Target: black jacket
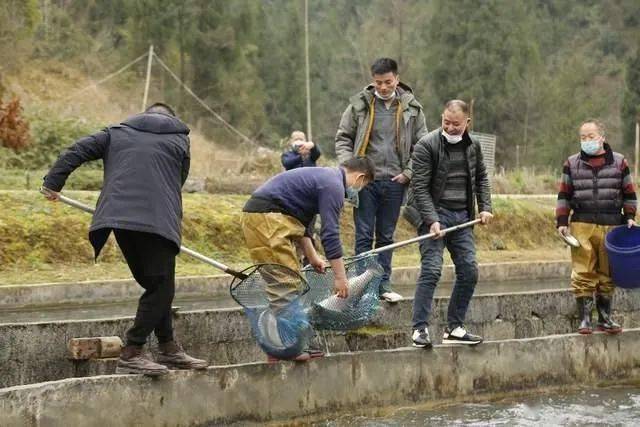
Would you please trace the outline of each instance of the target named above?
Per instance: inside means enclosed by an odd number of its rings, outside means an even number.
[[[44,179],[44,187],[60,192],[71,173],[86,161],[104,159],[104,182],[90,229],[89,236],[97,257],[107,239],[111,229],[123,229],[157,234],[175,243],[178,249],[181,243],[181,230],[182,208],[181,188],[188,175],[190,162],[189,128],[180,120],[172,116],[156,113],[142,113],[129,118],[120,124],[109,127],[95,134],[81,139],[62,153]]]
[[[449,155],[445,147],[446,141],[442,135],[442,129],[438,128],[421,138],[416,145],[413,152],[413,176],[408,197],[408,207],[419,215],[418,222],[413,221],[414,225],[419,226],[420,221],[428,227],[433,223],[439,221],[437,210],[439,200],[444,190],[449,166]],[[483,158],[480,144],[466,132],[464,138],[460,143],[466,145],[465,155],[467,162],[468,181],[467,186],[467,208],[470,218],[475,218],[475,202],[477,198],[479,211],[491,212],[491,195],[490,184]]]

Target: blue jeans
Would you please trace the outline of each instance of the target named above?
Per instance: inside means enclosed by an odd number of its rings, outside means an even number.
[[[393,243],[393,237],[404,197],[406,185],[387,180],[377,180],[369,184],[359,192],[359,207],[354,209],[355,235],[355,253],[357,254],[371,250],[373,246],[374,236],[376,249]],[[378,260],[384,271],[379,291],[380,295],[391,290],[389,282],[391,271],[392,251],[386,251],[379,255]]]
[[[420,243],[421,263],[421,270],[416,289],[413,308],[413,316],[412,320],[414,329],[421,329],[428,326],[431,311],[434,292],[441,275],[444,250],[445,246],[451,255],[455,268],[455,281],[448,308],[447,319],[448,327],[453,328],[463,325],[467,310],[478,280],[478,270],[473,232],[472,228],[468,227],[445,235],[443,239],[434,240],[430,239],[424,240]],[[455,211],[438,208],[438,214],[440,219],[441,229],[457,225],[470,220],[467,210]],[[419,230],[419,235],[428,233],[427,225],[422,225]]]

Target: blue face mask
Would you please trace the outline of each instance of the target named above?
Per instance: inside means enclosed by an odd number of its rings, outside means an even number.
[[[595,155],[602,149],[602,145],[600,140],[589,140],[587,141],[581,141],[581,149],[585,154],[590,155]]]
[[[346,188],[346,200],[355,207],[357,208],[359,205],[359,197],[358,195],[359,189],[352,186],[350,186]]]
[[[353,185],[351,186],[347,186],[345,190],[346,196],[346,200],[355,207],[357,208],[359,205],[359,198],[358,194],[359,192],[362,188],[358,186]]]

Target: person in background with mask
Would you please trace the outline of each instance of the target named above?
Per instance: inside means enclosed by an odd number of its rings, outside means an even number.
[[[607,254],[604,245],[606,233],[614,226],[626,223],[629,228],[636,225],[635,220],[637,200],[634,186],[627,162],[623,155],[613,151],[605,141],[605,127],[599,120],[590,119],[583,122],[579,129],[581,151],[569,157],[564,163],[557,201],[556,214],[558,232],[564,237],[570,233],[580,242],[580,247],[571,247],[572,268],[571,283],[577,303],[580,319],[579,334],[591,334],[593,330],[591,318],[595,294],[595,302],[598,314],[597,330],[613,334],[621,333],[622,329],[611,317],[611,301],[614,290],[614,284],[611,280]]]
[[[446,103],[442,116],[442,126],[426,135],[416,144],[413,156],[413,178],[409,198],[408,207],[416,212],[418,220],[414,222],[419,234],[436,233],[435,239],[424,240],[420,243],[421,271],[417,283],[414,300],[412,341],[415,347],[430,348],[431,344],[428,328],[434,292],[441,275],[444,247],[448,249],[454,264],[456,276],[447,314],[447,325],[443,337],[443,344],[479,344],[483,338],[467,332],[463,322],[478,279],[478,271],[473,232],[472,228],[464,228],[445,235],[440,230],[472,220],[475,216],[475,204],[477,200],[479,215],[482,224],[488,224],[492,218],[490,183],[486,170],[480,145],[467,131],[470,121],[468,104],[460,100],[452,100]]]
[[[281,161],[285,170],[289,170],[301,167],[315,167],[318,159],[321,155],[321,153],[317,146],[312,141],[307,141],[304,132],[300,131],[293,131],[290,137],[287,148],[281,156]]]
[[[334,274],[334,289],[339,297],[348,297],[347,279],[340,236],[340,217],[345,197],[353,198],[365,186],[373,180],[376,168],[369,159],[354,157],[342,163],[339,168],[329,167],[298,168],[275,175],[256,190],[244,206],[241,223],[244,236],[252,261],[257,264],[281,264],[296,272],[302,268],[296,253],[296,243],[301,246],[311,266],[318,272],[324,272],[325,262],[317,253],[311,242],[309,224],[314,215],[319,215],[322,223],[320,238],[326,255]],[[298,295],[297,278],[291,277],[266,286],[270,307],[276,309],[285,307]],[[310,355],[302,353],[295,360],[309,360]]]
[[[314,143],[306,140],[306,136],[304,132],[297,130],[292,132],[286,149],[281,156],[281,162],[285,170],[289,170],[302,167],[316,167],[316,163],[321,155],[320,151]],[[309,227],[311,234],[311,243],[315,248],[316,220],[315,215],[310,222]],[[309,264],[309,260],[304,256],[302,248],[298,247],[298,254],[304,265]]]
[[[427,133],[423,108],[414,96],[410,87],[400,81],[397,62],[389,58],[380,58],[371,65],[372,83],[350,99],[350,103],[342,115],[335,140],[335,150],[339,161],[345,161],[355,156],[362,156],[371,159],[375,165],[375,180],[361,191],[354,207],[355,237],[355,254],[371,250],[375,239],[376,248],[391,244],[405,195],[406,188],[413,175],[411,155],[415,143]],[[392,250],[379,254],[379,262],[385,271],[379,292],[380,298],[395,303],[403,298],[392,290],[389,281],[391,274]]]

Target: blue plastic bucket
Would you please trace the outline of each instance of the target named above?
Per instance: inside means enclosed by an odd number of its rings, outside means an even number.
[[[640,227],[633,227],[629,229],[625,224],[612,229],[606,236],[605,241],[605,246],[608,256],[613,281],[615,285],[622,288],[635,289],[640,288]]]

